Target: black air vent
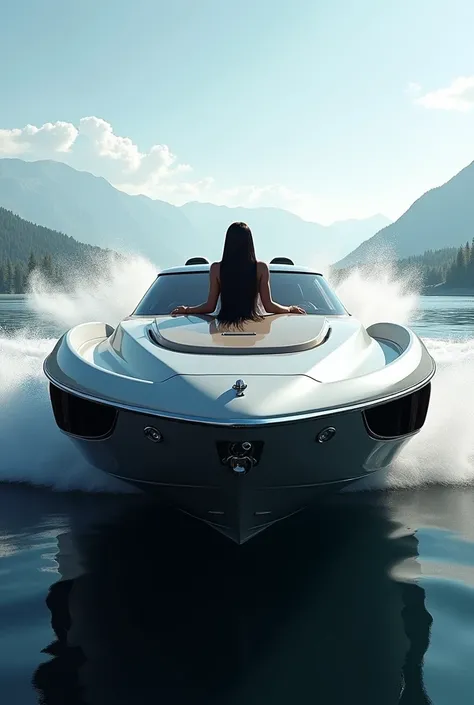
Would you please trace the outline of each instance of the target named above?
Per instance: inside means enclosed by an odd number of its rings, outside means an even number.
[[[90,439],[105,438],[112,433],[118,412],[114,407],[87,400],[64,391],[50,383],[50,395],[53,411],[57,425],[62,431],[81,438]]]
[[[425,422],[428,409],[431,389],[431,384],[427,384],[422,389],[390,402],[367,409],[363,414],[366,425],[370,435],[380,438],[396,438],[415,433],[421,429]]]

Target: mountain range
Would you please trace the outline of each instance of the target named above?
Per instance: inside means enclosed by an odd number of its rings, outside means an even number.
[[[119,255],[93,246],[80,243],[72,237],[26,221],[10,211],[0,207],[0,294],[9,293],[22,294],[27,289],[31,272],[38,269],[46,279],[58,286],[68,280],[71,271],[87,272],[92,280],[101,274],[104,265]]]
[[[65,234],[51,230],[43,226],[39,226],[25,220],[8,210],[0,207],[0,266],[8,261],[14,265],[27,266],[29,260],[32,255],[37,261],[46,256],[50,257],[54,255],[55,262],[62,264],[75,262],[82,263],[86,261],[94,261],[98,255],[107,255],[106,251],[94,246],[86,245]]]
[[[132,196],[117,189],[104,179],[55,161],[25,161],[18,159],[0,159],[0,205],[27,220],[73,237],[80,242],[103,248],[142,253],[159,267],[173,266],[192,256],[201,255],[213,259],[220,258],[225,230],[235,220],[248,222],[254,233],[258,257],[268,260],[277,255],[288,256],[301,263],[324,267],[335,262],[335,268],[344,268],[373,261],[388,254],[397,259],[421,255],[426,251],[459,246],[474,236],[474,163],[470,164],[444,184],[425,193],[393,224],[381,214],[368,219],[344,221],[328,226],[306,221],[294,214],[278,208],[231,208],[208,203],[192,202],[179,207],[141,195]]]
[[[104,179],[55,161],[25,161],[18,159],[0,159],[0,205],[27,220],[70,235],[80,242],[121,251],[132,251],[142,254],[161,267],[173,266],[192,256],[201,255],[213,259],[220,258],[225,231],[230,223],[237,220],[248,222],[254,234],[258,256],[264,259],[279,255],[291,256],[295,261],[328,264],[342,257],[390,222],[385,216],[379,214],[364,220],[344,221],[328,226],[306,221],[285,210],[273,208],[235,208],[195,202],[179,207],[141,195],[133,196],[116,189]]]
[[[180,210],[184,213],[196,232],[206,251],[211,253],[212,259],[220,256],[225,231],[231,222],[240,221],[248,223],[255,235],[257,254],[264,259],[268,260],[277,255],[288,256],[300,263],[311,261],[314,266],[320,261],[324,264],[329,264],[337,258],[336,252],[349,252],[367,237],[368,232],[372,234],[391,222],[384,216],[379,214],[363,220],[340,221],[328,226],[306,221],[286,210],[274,208],[252,208],[219,206],[208,203],[192,202],[181,206]]]
[[[399,219],[385,227],[369,239],[363,242],[353,251],[336,263],[335,268],[344,268],[371,261],[389,251],[397,259],[420,255],[429,250],[436,250],[448,247],[458,247],[467,242],[471,242],[474,235],[474,161],[444,184],[430,190],[415,201],[412,205]]]

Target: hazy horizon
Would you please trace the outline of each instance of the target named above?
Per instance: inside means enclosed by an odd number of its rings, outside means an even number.
[[[316,221],[305,218],[282,206],[268,206],[259,204],[250,206],[237,204],[239,205],[216,204],[209,200],[189,200],[177,206],[181,208],[190,205],[196,204],[214,206],[225,208],[230,210],[234,210],[255,208],[273,210],[285,210],[300,218],[306,222],[322,225]],[[375,213],[365,217],[360,217],[350,218],[340,221],[332,221],[323,225],[328,226],[335,225],[340,223],[361,222],[378,218],[383,218],[387,220],[387,223],[392,222],[389,217],[382,213]],[[20,157],[6,157],[0,154],[0,160],[10,159],[18,159],[23,162],[36,163],[46,162],[65,163],[61,161],[53,159],[27,159],[27,154]],[[108,179],[98,174],[94,174],[86,169],[77,169],[68,164],[65,165],[78,171],[89,174],[98,178],[104,178],[113,188],[119,188]],[[153,200],[164,200],[145,194],[128,194],[131,195],[142,195]]]

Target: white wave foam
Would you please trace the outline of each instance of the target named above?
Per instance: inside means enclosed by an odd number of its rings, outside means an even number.
[[[395,269],[388,259],[386,262],[377,261],[372,268],[365,268],[363,272],[357,268],[335,288],[339,297],[351,313],[355,316],[367,327],[372,324],[386,321],[403,324],[408,323],[416,309],[419,298],[417,293],[418,287],[418,275],[415,269],[407,270],[403,277],[396,276]]]
[[[0,446],[2,450],[0,465],[0,481],[21,481],[50,486],[57,490],[130,491],[124,484],[115,481],[87,464],[71,442],[57,430],[50,407],[47,384],[42,371],[43,360],[56,341],[39,337],[31,329],[12,336],[0,335]],[[409,443],[398,460],[385,476],[376,475],[354,488],[407,487],[429,483],[460,484],[474,481],[474,341],[426,340],[427,344],[438,365],[427,422],[422,432]],[[78,272],[71,276],[71,294],[55,290],[36,277],[32,283],[31,306],[36,315],[53,323],[61,329],[92,319],[115,324],[132,310],[156,275],[155,267],[141,257],[130,257],[121,263],[111,259],[103,268],[101,277],[93,279]],[[372,276],[355,272],[338,287],[338,293],[350,311],[368,325],[380,319],[407,323],[416,309],[417,297],[410,288],[412,279],[398,280],[390,267],[378,265]]]
[[[157,269],[146,259],[137,255],[129,255],[119,259],[112,254],[101,256],[99,262],[94,261],[90,271],[78,270],[71,266],[67,274],[67,292],[47,282],[38,271],[34,273],[30,281],[30,306],[39,316],[54,323],[61,328],[67,328],[89,321],[102,321],[114,326],[123,318],[132,312],[141,298],[157,276]]]
[[[459,342],[447,340],[424,340],[437,363],[437,372],[433,381],[431,401],[425,426],[406,446],[385,477],[373,477],[373,486],[394,488],[411,487],[431,483],[451,485],[471,484],[474,480],[474,340]]]
[[[30,340],[22,335],[17,337],[0,337],[0,446],[1,450],[0,471],[0,481],[23,482],[53,487],[58,490],[111,491],[122,491],[125,487],[87,464],[70,440],[58,431],[50,407],[47,382],[42,371],[43,360],[54,346],[55,339],[42,339]]]
[[[88,464],[70,440],[57,430],[50,406],[47,382],[42,370],[43,361],[57,340],[38,337],[37,332],[33,329],[18,332],[13,336],[0,335],[0,446],[2,453],[0,464],[0,481],[23,482],[50,486],[59,490],[116,491],[132,491],[128,486],[107,476]],[[155,267],[142,257],[134,256],[118,259],[111,255],[100,260],[100,276],[97,276],[97,265],[88,272],[71,269],[68,273],[68,293],[49,284],[37,273],[31,279],[29,304],[36,316],[62,330],[89,320],[99,320],[115,325],[132,311],[157,274]]]

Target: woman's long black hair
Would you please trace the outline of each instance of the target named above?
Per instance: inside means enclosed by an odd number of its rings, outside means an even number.
[[[252,233],[248,225],[241,222],[234,222],[227,230],[220,268],[220,286],[221,306],[217,318],[218,322],[225,325],[234,325],[240,327],[246,320],[258,320],[262,317],[257,314],[258,281],[257,276],[257,263]]]

